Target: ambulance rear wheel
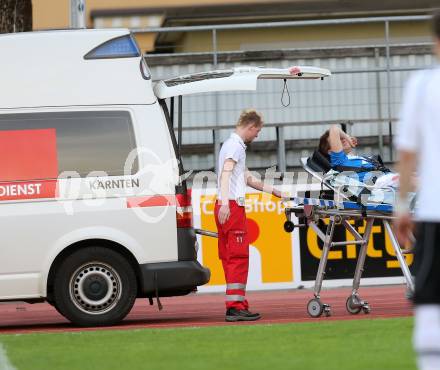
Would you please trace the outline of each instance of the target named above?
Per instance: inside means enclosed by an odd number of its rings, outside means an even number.
[[[121,321],[130,311],[135,301],[137,294],[137,282],[134,269],[124,256],[108,248],[97,246],[78,250],[64,259],[57,270],[54,281],[54,300],[55,306],[60,313],[73,323],[80,326],[100,326],[113,325]]]

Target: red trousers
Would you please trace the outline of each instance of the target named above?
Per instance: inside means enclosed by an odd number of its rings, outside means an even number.
[[[245,207],[238,205],[235,201],[229,200],[230,213],[230,217],[224,224],[220,224],[218,217],[220,206],[219,202],[216,203],[214,211],[215,219],[218,231],[218,249],[219,257],[222,262],[226,283],[226,308],[248,309],[248,303],[245,297],[246,286],[248,274],[249,258],[249,242],[247,233]]]

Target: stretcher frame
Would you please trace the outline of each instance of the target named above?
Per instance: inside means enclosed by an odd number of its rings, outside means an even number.
[[[369,313],[371,309],[370,304],[359,296],[360,281],[363,273],[368,244],[370,239],[373,225],[375,220],[381,220],[389,237],[404,277],[408,294],[412,295],[414,291],[414,281],[403,254],[413,253],[409,250],[402,250],[390,224],[394,217],[392,213],[392,205],[377,203],[363,205],[349,200],[336,188],[332,187],[325,179],[307,165],[306,158],[301,160],[305,170],[321,181],[322,186],[335,192],[335,197],[339,201],[319,199],[294,197],[284,199],[286,220],[284,226],[285,232],[291,232],[297,227],[311,227],[323,243],[323,248],[314,285],[314,297],[307,303],[307,310],[310,316],[319,317],[323,314],[328,317],[331,313],[330,305],[322,302],[320,296],[329,254],[331,247],[353,245],[359,245],[360,249],[354,275],[351,293],[346,301],[346,308],[349,313],[356,314],[360,312]],[[342,225],[356,239],[353,241],[334,242],[333,238],[336,225]],[[362,235],[350,224],[350,220],[366,220],[365,231]],[[318,221],[329,219],[325,234],[318,226]],[[292,221],[292,213],[298,218],[299,224],[295,225]]]

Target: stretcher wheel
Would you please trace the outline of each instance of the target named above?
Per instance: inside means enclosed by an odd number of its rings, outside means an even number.
[[[351,314],[357,314],[361,311],[362,307],[362,306],[357,295],[352,295],[348,297],[346,301],[346,307],[347,311]]]
[[[316,318],[321,316],[324,311],[325,307],[325,305],[317,298],[313,298],[315,299],[312,299],[308,302],[307,307],[308,314],[312,317]],[[330,311],[328,306],[327,305],[328,309],[326,311],[326,317]]]
[[[290,233],[294,230],[295,226],[293,222],[291,221],[286,221],[284,224],[284,230],[289,233]]]

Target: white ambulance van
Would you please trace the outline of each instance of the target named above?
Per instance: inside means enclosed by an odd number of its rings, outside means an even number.
[[[78,325],[110,325],[120,321],[128,314],[137,297],[158,298],[188,294],[209,281],[210,272],[196,261],[197,245],[192,222],[190,191],[182,179],[183,169],[178,150],[173,123],[166,101],[170,97],[196,93],[232,90],[256,90],[258,78],[322,78],[331,74],[325,69],[300,66],[301,72],[293,75],[286,69],[269,69],[250,67],[190,75],[159,82],[154,87],[147,65],[129,30],[71,30],[0,35],[0,301],[48,302],[70,321]]]

